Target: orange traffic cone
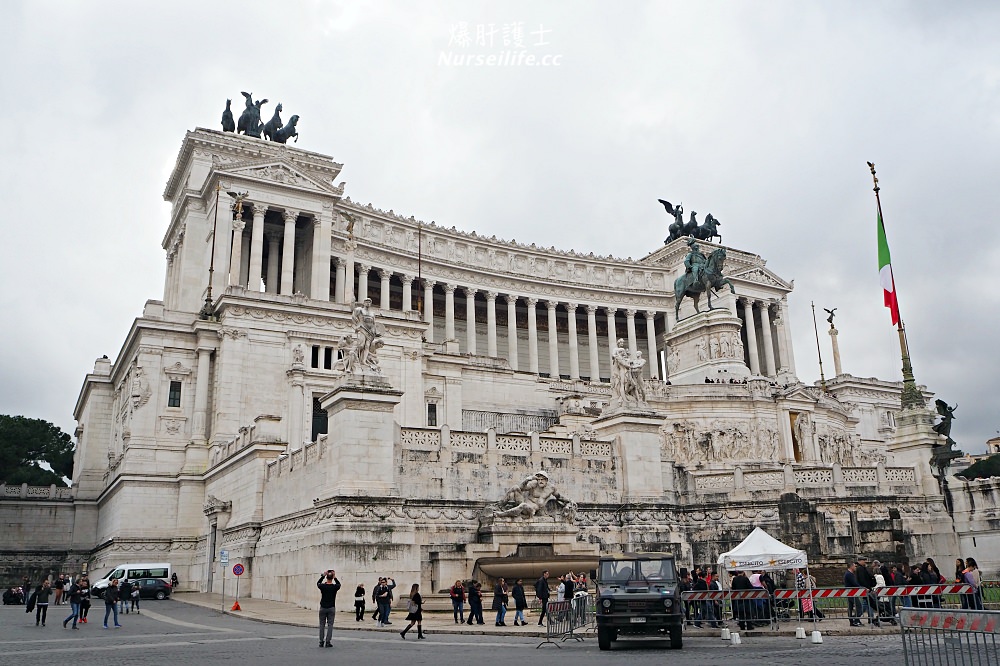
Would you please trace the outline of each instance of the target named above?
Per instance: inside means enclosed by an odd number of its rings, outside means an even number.
[[[237,599],[237,601],[235,601],[231,609],[231,611],[240,611],[242,610],[239,604]]]

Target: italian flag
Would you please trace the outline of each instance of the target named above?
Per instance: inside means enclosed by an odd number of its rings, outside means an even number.
[[[890,254],[886,238],[881,212],[879,210],[878,217],[878,253],[880,281],[884,292],[884,305],[891,310],[892,325],[897,325],[900,319],[896,293],[890,260]]]

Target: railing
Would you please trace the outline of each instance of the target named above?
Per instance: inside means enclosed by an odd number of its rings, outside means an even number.
[[[939,609],[903,609],[900,613],[900,627],[903,643],[904,662],[907,666],[929,664],[945,666],[972,664],[987,666],[1000,666],[1000,611],[988,611]]]
[[[547,602],[545,608],[546,630],[546,637],[536,648],[546,644],[551,644],[561,647],[555,639],[562,641],[571,639],[584,640],[574,632],[592,624],[594,616],[594,596],[582,592],[572,599],[565,601]]]
[[[20,500],[73,501],[74,495],[74,489],[70,487],[60,487],[53,484],[48,486],[31,486],[27,484],[9,485],[0,483],[0,500]]]

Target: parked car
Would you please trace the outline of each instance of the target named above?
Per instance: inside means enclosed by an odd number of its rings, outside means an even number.
[[[171,592],[171,587],[169,583],[159,578],[142,578],[133,581],[133,585],[138,588],[141,599],[152,599],[163,600],[169,597]]]

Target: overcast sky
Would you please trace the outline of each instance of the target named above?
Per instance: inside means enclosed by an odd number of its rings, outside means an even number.
[[[102,353],[114,358],[146,299],[161,299],[166,256],[160,245],[170,214],[161,194],[185,132],[198,126],[217,129],[226,98],[242,108],[242,89],[284,106],[284,117],[300,114],[298,146],[340,160],[351,199],[422,219],[522,242],[638,258],[661,246],[669,219],[656,200],[661,197],[721,220],[724,244],[762,255],[777,274],[796,283],[789,301],[798,375],[809,384],[819,379],[809,303],[837,309],[844,371],[862,377],[901,378],[898,344],[878,281],[874,195],[866,160],[876,162],[896,281],[917,380],[958,409],[952,435],[966,451],[979,451],[998,430],[1000,232],[996,224],[1000,151],[1000,4],[952,2],[504,2],[233,2],[105,3],[5,2],[0,34],[3,147],[0,175],[3,343],[0,347],[0,412],[43,418],[73,432],[72,412],[83,378]],[[832,375],[831,345],[820,320],[825,371]],[[508,51],[519,65],[489,66],[487,57]]]

